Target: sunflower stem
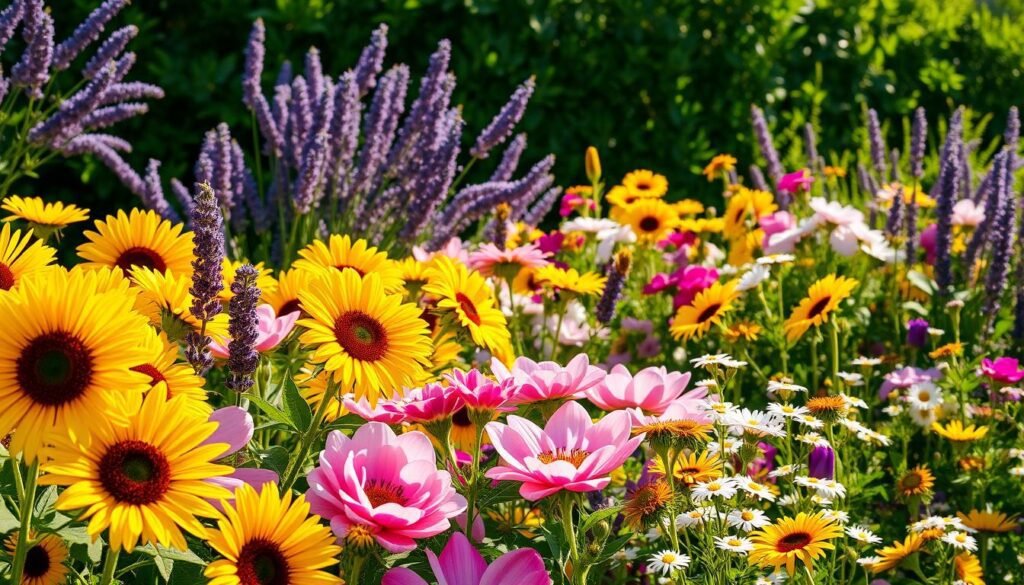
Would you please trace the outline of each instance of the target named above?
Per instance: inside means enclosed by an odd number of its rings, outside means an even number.
[[[102,575],[99,582],[99,585],[111,585],[117,565],[120,552],[119,549],[110,548],[107,553],[104,563]]]
[[[15,554],[12,564],[12,583],[21,583],[26,559],[31,528],[32,513],[34,507],[39,464],[38,458],[29,467],[27,471],[27,480],[22,481],[20,470],[15,462],[16,469],[14,474],[17,488],[19,486],[20,526]]]
[[[311,446],[313,439],[318,435],[320,426],[325,416],[327,407],[333,399],[338,389],[338,384],[331,378],[310,424],[301,437],[297,447],[295,457],[290,463],[286,473],[285,478],[281,485],[282,491],[290,490],[294,483]]]

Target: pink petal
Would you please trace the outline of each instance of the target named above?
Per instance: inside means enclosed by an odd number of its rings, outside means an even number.
[[[481,577],[487,569],[487,563],[469,542],[465,535],[459,532],[454,532],[443,550],[437,564],[431,558],[431,564],[434,569],[435,574],[442,574],[449,585],[478,585],[482,583]]]
[[[209,417],[209,421],[218,423],[217,429],[209,438],[205,440],[204,444],[224,443],[228,445],[228,449],[217,457],[222,457],[236,452],[243,448],[252,438],[254,431],[254,422],[252,417],[246,410],[239,407],[230,406],[215,410]]]
[[[403,567],[398,567],[390,570],[384,575],[382,580],[381,585],[428,585],[428,583],[410,569]]]
[[[551,585],[552,581],[546,570],[543,560],[539,554],[534,549],[518,549],[507,553],[498,558],[487,568],[479,582],[482,585]]]

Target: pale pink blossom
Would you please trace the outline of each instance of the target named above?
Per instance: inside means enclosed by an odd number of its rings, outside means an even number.
[[[214,411],[209,417],[209,421],[218,423],[217,430],[202,443],[205,444],[223,444],[227,447],[217,458],[224,459],[243,449],[253,437],[255,427],[253,418],[246,410],[235,406],[229,406]],[[239,467],[229,475],[209,478],[203,481],[226,488],[233,494],[236,489],[246,484],[251,485],[259,492],[266,483],[276,483],[279,477],[273,470]],[[209,500],[219,510],[223,510],[221,501]],[[229,459],[224,463],[231,464]]]
[[[269,351],[277,347],[292,331],[301,313],[297,310],[279,317],[275,313],[272,305],[264,304],[258,306],[256,310],[258,320],[257,338],[253,348],[262,353]],[[228,345],[232,339],[227,335],[223,339],[210,342],[211,353],[218,358],[225,359],[229,357]]]
[[[507,412],[514,411],[515,407],[509,405],[509,401],[516,388],[514,380],[509,378],[499,382],[487,377],[477,369],[472,369],[467,372],[458,369],[454,369],[444,376],[451,385],[451,389],[460,396],[467,407],[473,410]]]
[[[698,401],[707,395],[706,388],[697,388],[683,395],[691,377],[690,373],[670,372],[664,367],[648,367],[632,375],[627,368],[621,365],[616,365],[599,384],[584,393],[590,401],[603,410],[610,411],[632,408],[639,408],[646,412],[654,414],[662,414],[671,403],[677,400],[692,401],[695,409]]]
[[[762,247],[767,246],[771,236],[775,234],[784,232],[796,226],[796,217],[791,213],[787,211],[777,211],[777,212],[760,217],[757,222],[764,233],[764,237],[762,243]]]
[[[369,422],[381,422],[387,424],[399,424],[405,421],[405,416],[395,401],[382,398],[378,400],[375,407],[371,407],[365,397],[357,401],[355,400],[353,395],[349,394],[342,399],[343,406],[350,412]]]
[[[978,226],[985,218],[985,208],[984,204],[979,205],[969,199],[964,199],[957,202],[953,207],[952,224],[956,225],[974,227]]]
[[[412,250],[412,254],[415,259],[421,262],[428,262],[437,256],[446,256],[459,261],[464,264],[468,264],[469,258],[468,253],[462,241],[459,238],[455,237],[450,239],[439,249],[433,252],[428,251],[421,246],[414,246]]]
[[[854,207],[850,206],[845,206],[835,201],[828,201],[821,197],[813,197],[808,204],[815,213],[814,220],[817,224],[831,224],[836,226],[840,226],[860,223],[864,223],[864,217],[862,212]]]
[[[503,554],[488,566],[484,558],[473,547],[464,534],[456,532],[452,535],[439,556],[427,549],[426,553],[429,565],[437,583],[443,585],[550,585],[552,581],[545,567],[543,559],[536,550],[528,548],[517,549]],[[383,576],[382,585],[428,585],[427,581],[408,568],[398,567],[390,570]]]
[[[532,244],[510,249],[501,249],[490,243],[485,243],[476,251],[469,255],[468,266],[486,276],[496,275],[506,277],[505,272],[510,271],[513,277],[521,268],[537,268],[547,264],[547,254]]]
[[[596,366],[591,366],[587,355],[581,353],[564,366],[549,361],[537,362],[525,357],[520,357],[515,360],[510,371],[497,359],[492,360],[491,367],[497,380],[502,381],[512,379],[518,388],[511,401],[518,404],[561,399],[574,398],[599,383],[605,377],[605,372]]]

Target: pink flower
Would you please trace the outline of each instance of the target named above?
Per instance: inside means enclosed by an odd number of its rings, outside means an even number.
[[[1024,369],[1020,369],[1018,358],[1000,357],[994,360],[986,358],[982,360],[980,370],[982,374],[994,381],[1007,384],[1014,384],[1024,379]]]
[[[552,581],[546,570],[543,559],[535,550],[527,548],[514,550],[501,555],[489,567],[484,559],[472,546],[464,534],[456,532],[450,538],[439,557],[429,550],[426,551],[429,564],[437,583],[445,585],[550,585]],[[424,579],[408,568],[398,567],[390,570],[383,576],[382,585],[428,585]]]
[[[528,244],[517,248],[507,249],[501,249],[490,243],[486,243],[469,256],[469,267],[486,276],[494,276],[497,272],[498,276],[507,277],[504,273],[511,269],[512,277],[522,268],[534,268],[544,266],[547,262],[545,253],[532,244]]]
[[[787,211],[778,211],[758,218],[758,223],[765,235],[764,242],[767,242],[769,237],[774,234],[783,232],[796,227],[796,219],[794,215]]]
[[[524,498],[535,501],[564,490],[575,492],[589,492],[603,489],[610,481],[610,473],[622,465],[644,439],[643,434],[630,438],[631,427],[628,413],[624,411],[611,412],[595,424],[580,403],[570,401],[561,406],[542,429],[527,419],[513,415],[508,416],[508,425],[492,421],[485,426],[491,441],[502,460],[499,465],[487,471],[486,476],[491,479],[523,482],[518,493]]]
[[[549,400],[573,398],[599,383],[605,375],[604,371],[590,364],[587,354],[579,354],[564,367],[554,362],[547,361],[539,363],[525,357],[519,357],[514,361],[511,371],[496,359],[492,359],[491,367],[498,381],[512,379],[517,387],[511,403],[520,404]]]
[[[430,252],[420,246],[414,246],[412,250],[413,257],[420,262],[427,262],[438,256],[446,256],[464,263],[468,263],[468,254],[462,242],[458,237],[449,239],[438,251]]]
[[[835,201],[828,201],[821,197],[815,197],[810,200],[809,205],[815,212],[813,219],[818,225],[829,223],[837,226],[864,223],[864,217],[861,211],[851,206],[845,206]]]
[[[690,265],[676,271],[673,275],[673,279],[679,290],[673,301],[674,308],[690,304],[697,294],[717,282],[719,276],[717,269],[696,265]]]
[[[254,422],[252,417],[246,410],[239,407],[231,406],[216,410],[210,415],[209,420],[218,423],[218,428],[210,437],[205,440],[203,444],[225,444],[228,448],[217,457],[223,459],[243,449],[251,439],[254,433]],[[279,477],[273,470],[252,468],[238,468],[229,475],[205,479],[206,482],[226,488],[233,494],[236,489],[246,484],[251,485],[259,492],[265,483],[276,483]],[[216,509],[223,511],[221,501],[208,500]]]
[[[454,490],[450,473],[437,469],[434,449],[426,434],[416,431],[397,436],[385,423],[371,422],[359,428],[351,439],[338,431],[332,431],[328,436],[325,450],[319,455],[319,465],[309,473],[307,497],[312,512],[330,520],[331,527],[341,543],[353,529],[369,532],[382,547],[392,553],[407,552],[416,548],[416,540],[436,535],[450,528],[450,520],[466,509],[466,500]]]
[[[499,383],[489,378],[476,369],[465,372],[458,369],[454,369],[445,376],[451,385],[451,389],[458,394],[469,409],[479,411],[513,412],[516,408],[507,404],[515,391],[515,381],[509,377]]]
[[[300,311],[294,311],[277,318],[272,305],[264,304],[257,307],[258,325],[257,337],[254,348],[259,352],[267,352],[277,347],[292,331],[300,315]],[[228,345],[231,340],[230,336],[225,336],[222,340],[210,342],[211,353],[218,358],[225,359],[229,357]]]
[[[394,401],[386,399],[379,399],[375,407],[370,407],[369,403],[364,397],[358,401],[353,400],[353,395],[349,394],[342,401],[345,408],[350,412],[369,422],[379,422],[387,424],[399,424],[405,421],[405,415]]]
[[[955,225],[974,227],[978,226],[985,218],[985,206],[975,204],[971,199],[963,199],[955,204],[953,208],[952,224]]]
[[[691,377],[689,373],[670,372],[664,367],[651,367],[641,370],[634,377],[625,366],[617,365],[607,375],[603,381],[586,392],[586,397],[594,404],[606,412],[630,408],[639,408],[646,412],[661,415],[673,401],[681,398]],[[686,395],[683,399],[693,401],[695,409],[698,401],[707,395],[706,388],[697,388]]]
[[[658,293],[676,284],[672,280],[671,276],[665,273],[656,273],[651,279],[643,288],[643,294],[649,295]]]
[[[402,413],[406,421],[425,424],[451,417],[465,406],[461,395],[449,388],[436,383],[430,383],[409,392],[402,401],[393,403],[392,407]]]
[[[815,179],[808,169],[803,169],[787,174],[780,178],[778,182],[778,189],[783,192],[795,194],[799,191],[809,191],[811,186]]]
[[[596,209],[596,203],[591,199],[586,199],[572,191],[567,191],[563,196],[560,205],[559,213],[561,217],[567,217],[574,211],[583,205],[590,210]]]
[[[884,376],[884,380],[880,386],[879,391],[880,398],[886,401],[892,390],[908,388],[911,386],[927,382],[935,382],[942,378],[942,372],[936,368],[924,369],[907,366],[903,368],[895,370]]]
[[[925,228],[921,233],[920,238],[920,245],[926,252],[926,262],[929,264],[934,264],[937,254],[937,225],[933,223]]]

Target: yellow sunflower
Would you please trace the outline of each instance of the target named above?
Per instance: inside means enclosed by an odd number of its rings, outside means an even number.
[[[402,278],[405,282],[406,289],[412,294],[416,294],[422,286],[426,284],[428,280],[428,272],[431,266],[430,264],[420,261],[413,257],[407,257],[397,261]]]
[[[301,311],[298,293],[307,287],[311,281],[317,278],[317,274],[295,268],[284,271],[278,273],[277,286],[269,290],[261,290],[261,301],[272,306],[277,316],[283,316],[293,312]]]
[[[670,325],[670,332],[676,340],[682,338],[687,340],[694,336],[701,337],[713,326],[720,322],[723,315],[732,309],[732,302],[737,298],[736,281],[731,281],[724,284],[717,282],[697,294],[690,305],[683,306],[678,309]]]
[[[920,466],[908,470],[897,482],[897,492],[904,497],[911,497],[929,494],[934,484],[935,477],[927,466]]]
[[[896,567],[906,558],[920,550],[924,544],[925,540],[920,534],[912,533],[907,536],[903,542],[898,541],[894,541],[893,545],[881,548],[876,553],[880,560],[871,564],[868,568],[875,573],[880,573]]]
[[[719,455],[704,451],[699,454],[693,452],[680,455],[677,459],[674,466],[674,476],[676,480],[687,486],[716,479],[722,477],[722,466]],[[660,475],[665,476],[664,464],[656,457],[651,465],[651,472]]]
[[[223,287],[217,297],[226,304],[234,295],[231,289],[231,285],[234,281],[238,269],[249,262],[237,260],[232,261],[225,258],[222,262],[222,281]],[[272,292],[278,287],[278,282],[273,276],[273,272],[270,268],[266,268],[262,262],[253,265],[258,272],[256,285],[260,290],[262,295]]]
[[[78,255],[85,260],[87,266],[115,266],[127,272],[137,267],[145,267],[158,272],[171,271],[178,275],[191,277],[192,271],[193,249],[192,232],[183,232],[184,224],[173,224],[153,211],[132,210],[129,215],[120,209],[116,216],[107,216],[105,220],[95,220],[96,231],[87,231],[83,234],[89,241],[77,247]]]
[[[301,343],[314,348],[310,361],[324,364],[326,370],[333,373],[334,380],[342,384],[341,393],[353,391],[357,400],[364,397],[374,406],[380,394],[391,395],[425,376],[424,367],[430,365],[431,346],[427,323],[420,318],[421,309],[413,304],[403,302],[401,294],[386,294],[381,276],[373,271],[362,278],[355,270],[325,271],[308,289],[299,292],[301,303],[310,318],[300,320],[298,324],[308,329],[300,337]]]
[[[634,530],[642,530],[655,523],[666,512],[673,501],[673,493],[665,481],[655,480],[638,486],[634,489],[628,491],[622,508],[625,524]]]
[[[1009,516],[1001,512],[989,510],[983,511],[975,509],[966,514],[966,515],[958,511],[957,515],[963,522],[966,526],[979,532],[1002,533],[1010,532],[1017,527],[1017,515]]]
[[[22,278],[48,269],[53,263],[55,259],[55,250],[38,240],[30,245],[33,232],[29,231],[23,235],[20,229],[12,231],[10,224],[5,224],[0,232],[0,290],[10,290],[18,284]]]
[[[624,209],[643,197],[632,193],[620,184],[611,188],[606,195],[606,199],[611,206],[609,214],[610,218],[619,221]]]
[[[168,340],[165,334],[159,333],[149,327],[142,344],[147,358],[129,369],[147,375],[150,388],[162,387],[169,397],[185,397],[184,405],[198,416],[207,417],[212,409],[207,400],[207,394],[204,388],[205,380],[201,377],[196,375],[192,367],[185,363],[178,362],[179,347]]]
[[[730,198],[724,217],[724,234],[730,238],[736,238],[744,235],[749,229],[747,224],[748,220],[754,221],[777,210],[777,206],[774,202],[774,196],[769,192],[742,188]]]
[[[477,272],[468,270],[464,264],[448,257],[437,257],[427,272],[428,282],[423,288],[423,292],[433,297],[438,310],[444,314],[450,313],[458,325],[469,332],[474,343],[478,346],[493,351],[510,343],[510,334],[505,316],[496,305],[493,291],[489,287],[486,279]]]
[[[813,571],[813,561],[825,555],[825,551],[836,548],[828,540],[841,536],[844,532],[841,526],[826,518],[822,511],[814,514],[800,513],[795,517],[784,517],[750,535],[755,546],[749,555],[749,563],[764,567],[772,566],[776,570],[785,564],[788,575],[796,575],[796,560],[805,564],[809,570]]]
[[[66,583],[69,570],[65,563],[69,555],[68,547],[60,537],[52,534],[48,534],[38,538],[30,532],[29,542],[31,543],[25,557],[21,585],[62,585]],[[14,530],[5,542],[5,547],[8,553],[13,557],[16,552],[19,538],[19,532]]]
[[[699,201],[692,199],[685,199],[673,203],[673,206],[680,217],[687,215],[695,215],[703,213],[705,210],[705,206]]]
[[[808,296],[801,300],[784,324],[784,328],[789,342],[793,342],[799,339],[811,326],[819,326],[827,321],[830,314],[838,308],[841,302],[850,296],[854,288],[859,284],[857,280],[851,278],[839,277],[833,274],[820,279],[809,287]]]
[[[191,313],[193,298],[189,291],[192,284],[191,277],[176,274],[172,272],[160,272],[140,267],[131,272],[136,288],[140,291],[136,300],[135,308],[149,319],[151,324],[161,329],[171,340],[181,341],[189,331],[199,332],[202,328],[202,321]],[[216,339],[222,339],[227,335],[228,315],[222,312],[206,323],[206,334]]]
[[[328,388],[330,373],[325,370],[321,370],[316,375],[312,375],[313,367],[306,366],[293,378],[301,396],[310,406],[314,411],[318,408]],[[325,422],[331,422],[343,416],[348,412],[342,403],[343,397],[335,393],[331,403],[326,406],[325,413]]]
[[[963,443],[976,441],[986,436],[989,427],[983,426],[977,427],[973,424],[965,427],[961,421],[957,420],[953,420],[943,426],[937,422],[933,422],[930,429],[943,437],[955,443]]]
[[[640,242],[655,243],[669,235],[679,222],[679,217],[675,208],[661,199],[641,199],[624,208],[619,221],[625,225],[629,225]]]
[[[287,585],[323,585],[342,584],[341,579],[321,569],[337,564],[340,551],[329,528],[321,525],[319,516],[309,514],[310,507],[302,495],[293,500],[290,491],[282,495],[275,483],[267,483],[257,492],[252,486],[244,485],[235,491],[235,503],[224,502],[224,517],[218,521],[218,529],[210,529],[208,543],[223,558],[210,563],[204,571],[210,585],[250,585],[268,583]]]
[[[702,172],[706,177],[709,182],[735,169],[736,167],[737,159],[729,154],[720,154],[713,157],[709,164],[704,168]]]
[[[149,392],[138,411],[129,418],[127,425],[97,424],[87,442],[76,442],[62,437],[48,453],[52,459],[44,465],[40,484],[66,486],[54,505],[60,511],[85,510],[79,518],[89,520],[87,531],[93,539],[109,528],[109,543],[112,549],[131,551],[140,542],[188,550],[181,528],[200,538],[206,538],[206,530],[197,517],[217,518],[217,510],[205,500],[230,497],[228,490],[204,480],[231,474],[234,468],[212,463],[229,448],[225,443],[204,443],[217,429],[217,424],[189,413],[181,397],[168,400],[165,392],[158,388]]]
[[[594,272],[579,273],[575,268],[562,268],[553,264],[549,264],[534,271],[531,276],[533,282],[544,287],[585,296],[597,296],[602,294],[607,278]]]
[[[41,197],[24,197],[13,195],[3,200],[2,209],[12,213],[2,221],[9,222],[20,219],[28,223],[29,227],[47,232],[63,228],[71,224],[87,220],[89,210],[80,208],[72,204],[65,205],[61,202],[46,203]]]
[[[98,292],[96,279],[90,279],[81,271],[71,273],[54,268],[22,282],[19,287],[0,296],[0,322],[5,323],[4,334],[0,338],[0,436],[15,430],[9,450],[15,454],[24,452],[26,462],[35,460],[39,448],[57,436],[68,433],[76,437],[88,435],[88,427],[104,417],[118,418],[136,406],[146,386],[146,377],[129,369],[145,359],[141,344],[147,326],[144,318],[133,310],[131,297],[114,291]]]
[[[964,552],[954,557],[954,567],[957,578],[967,585],[985,585],[983,568],[978,558],[974,555],[968,552]]]
[[[316,273],[333,267],[339,271],[350,267],[362,277],[374,272],[379,275],[385,292],[392,293],[400,291],[404,285],[401,275],[401,269],[393,260],[389,259],[386,252],[380,252],[377,248],[369,246],[365,240],[360,239],[353,242],[349,235],[330,235],[328,245],[318,239],[299,252],[301,258],[294,263],[294,267]]]
[[[629,193],[641,198],[659,198],[665,195],[668,189],[668,180],[662,175],[654,173],[650,170],[640,169],[627,174],[622,181],[622,185]]]

